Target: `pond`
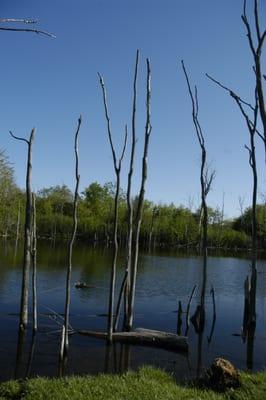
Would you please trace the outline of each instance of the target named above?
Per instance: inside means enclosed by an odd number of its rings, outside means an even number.
[[[216,357],[220,356],[230,359],[238,368],[245,369],[260,370],[266,367],[266,261],[258,260],[257,315],[256,333],[253,345],[244,343],[240,336],[243,317],[243,282],[250,270],[250,263],[247,257],[225,257],[209,256],[207,269],[206,314],[207,318],[203,335],[198,336],[191,324],[188,335],[189,355],[148,347],[116,344],[110,348],[101,340],[75,334],[70,337],[70,349],[66,370],[66,374],[94,374],[105,371],[120,372],[129,368],[134,369],[144,364],[148,364],[160,367],[174,374],[179,381],[193,377]],[[18,319],[21,285],[22,248],[15,250],[13,245],[3,243],[1,247],[0,274],[0,380],[6,380],[14,377],[37,376],[58,376],[58,359],[65,294],[65,272],[67,256],[67,245],[38,244],[38,319],[39,329],[33,344],[30,328],[27,333],[22,351],[17,352],[18,332]],[[186,308],[193,286],[198,286],[191,304],[191,313],[194,312],[199,301],[202,272],[202,261],[200,257],[174,253],[140,253],[136,293],[136,301],[134,326],[176,332],[178,300]],[[82,245],[76,245],[73,256],[73,271],[70,321],[73,329],[105,330],[107,322],[106,315],[112,253],[110,249],[92,248]],[[216,309],[217,316],[213,334],[210,341],[213,315],[213,305],[210,290],[213,286],[215,291]],[[118,265],[118,288],[123,276],[124,254],[120,254]],[[78,281],[85,282],[93,287],[87,289],[76,289],[74,283]],[[185,330],[185,315],[183,315],[182,334]]]

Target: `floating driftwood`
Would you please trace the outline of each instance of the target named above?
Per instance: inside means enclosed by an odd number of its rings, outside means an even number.
[[[81,282],[79,281],[75,283],[75,288],[79,289],[88,288],[95,288],[95,286],[87,284],[86,282]]]
[[[124,342],[131,344],[144,345],[162,348],[167,349],[173,351],[179,351],[188,352],[188,346],[187,337],[181,336],[171,333],[161,331],[139,328],[134,330],[129,332],[117,332],[113,333],[113,341]],[[107,339],[107,333],[98,331],[78,330],[77,333],[88,336],[101,339]]]

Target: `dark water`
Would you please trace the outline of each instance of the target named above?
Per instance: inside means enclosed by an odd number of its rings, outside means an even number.
[[[250,269],[248,258],[242,257],[212,257],[208,258],[208,279],[206,295],[206,311],[207,321],[202,337],[197,336],[191,324],[189,332],[189,352],[188,356],[163,350],[138,346],[128,346],[117,344],[111,348],[105,346],[105,342],[76,334],[70,337],[70,351],[66,370],[68,374],[96,373],[106,371],[119,372],[128,368],[136,368],[145,363],[161,367],[173,373],[179,381],[195,376],[197,372],[210,363],[214,357],[221,356],[230,359],[238,368],[245,369],[260,370],[266,367],[266,263],[263,259],[258,262],[257,319],[256,336],[252,347],[242,342],[241,337],[232,334],[240,334],[243,316],[243,282]],[[39,330],[33,344],[31,340],[31,329],[29,329],[21,352],[17,352],[18,317],[21,280],[21,266],[22,252],[20,248],[16,255],[13,246],[1,244],[0,271],[0,379],[5,380],[10,378],[40,375],[53,376],[58,375],[58,359],[61,324],[60,316],[64,309],[65,270],[66,264],[66,246],[39,245],[38,254],[38,296]],[[176,254],[160,254],[141,254],[140,259],[136,295],[135,326],[176,332],[177,318],[177,304],[180,299],[185,309],[193,286],[198,285],[191,307],[192,314],[199,300],[202,266],[200,257]],[[80,246],[75,248],[73,263],[73,279],[70,322],[74,329],[105,329],[107,305],[111,258],[111,252],[106,249],[92,249]],[[211,342],[208,341],[212,324],[212,300],[209,289],[213,286],[215,291],[217,318]],[[73,283],[77,281],[84,281],[94,287],[90,289],[76,289]],[[122,253],[119,260],[118,283],[122,279],[124,258]],[[185,329],[185,316],[183,316],[182,333]]]

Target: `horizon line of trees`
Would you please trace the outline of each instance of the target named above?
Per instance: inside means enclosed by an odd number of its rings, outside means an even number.
[[[202,219],[200,208],[193,210],[186,206],[170,204],[163,204],[145,200],[143,212],[143,221],[140,236],[140,243],[142,247],[149,249],[157,247],[198,247],[201,240],[200,236]],[[78,197],[78,214],[79,224],[77,232],[77,239],[109,246],[112,242],[112,236],[114,209],[115,185],[111,181],[101,185],[97,182],[92,182]],[[56,185],[39,190],[36,194],[36,204],[37,234],[39,238],[44,238],[53,240],[68,239],[71,233],[73,205],[73,192],[65,185]],[[14,238],[18,239],[23,237],[24,216],[22,211],[25,206],[25,192],[16,185],[14,177],[14,171],[5,153],[0,151],[0,214],[1,228],[0,235],[5,238]],[[250,206],[241,211],[241,215],[233,219],[224,219],[223,209],[208,207],[208,222],[209,226],[208,239],[208,246],[218,248],[250,248],[251,244],[252,224],[252,210]],[[120,246],[126,246],[127,236],[127,210],[126,193],[122,190],[119,197],[118,239]],[[257,204],[258,248],[265,248],[266,240],[266,204]],[[136,195],[133,199],[133,207],[137,205],[138,198]]]

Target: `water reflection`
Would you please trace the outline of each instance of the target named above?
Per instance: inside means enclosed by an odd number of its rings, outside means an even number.
[[[119,371],[140,366],[147,363],[162,367],[174,373],[181,380],[197,374],[217,356],[228,358],[240,368],[252,368],[256,370],[264,367],[266,355],[265,337],[266,307],[266,263],[262,260],[258,261],[257,316],[256,338],[248,338],[243,344],[240,336],[231,335],[241,330],[243,311],[243,282],[249,271],[249,258],[219,257],[208,257],[208,281],[206,285],[205,304],[205,323],[204,332],[195,332],[191,325],[188,332],[190,352],[189,357],[164,350],[116,344],[116,348],[107,350],[104,341],[75,335],[70,337],[70,350],[65,373],[97,373],[106,370]],[[53,251],[53,243],[43,245],[39,244],[38,276],[39,322],[40,330],[33,346],[29,345],[33,340],[30,329],[24,339],[18,337],[17,331],[21,280],[22,255],[20,245],[14,260],[14,245],[7,242],[0,257],[0,344],[0,379],[9,379],[15,372],[18,377],[44,375],[54,376],[58,374],[58,357],[60,334],[57,323],[50,310],[54,310],[58,316],[64,312],[64,304],[66,248],[57,244]],[[136,326],[173,332],[177,330],[176,300],[180,300],[183,306],[182,323],[179,329],[180,333],[184,333],[187,327],[184,319],[186,315],[185,311],[194,285],[201,289],[202,279],[202,259],[197,256],[184,256],[174,252],[171,256],[161,252],[141,255],[136,292]],[[70,321],[73,329],[104,330],[106,326],[107,298],[111,259],[109,249],[89,249],[85,246],[75,247],[73,258],[73,283],[71,291],[71,302]],[[122,281],[124,270],[124,255],[121,251],[118,263],[118,279]],[[193,312],[201,302],[201,290],[192,297],[191,308]],[[84,281],[90,285],[90,289],[76,289],[74,283],[78,281]],[[212,294],[210,293],[211,287],[215,287],[215,314]],[[17,359],[16,368],[12,360]]]

